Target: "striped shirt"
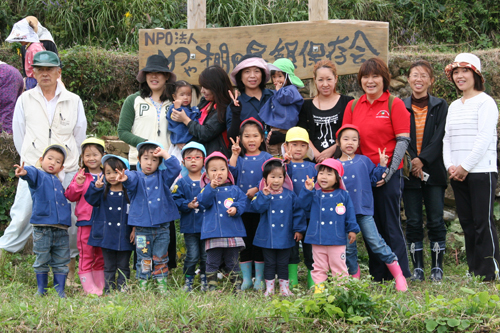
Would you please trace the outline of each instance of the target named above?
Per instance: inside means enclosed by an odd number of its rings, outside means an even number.
[[[412,109],[414,114],[416,133],[416,141],[417,155],[419,155],[421,151],[423,137],[424,135],[424,131],[427,114],[428,110],[428,106],[421,108],[417,106],[412,104]]]
[[[472,173],[489,172],[497,172],[497,134],[498,108],[496,102],[486,93],[482,92],[476,96],[466,100],[464,102],[460,99],[453,102],[449,108],[445,128],[445,135],[443,141],[443,158],[445,166],[447,170],[452,166],[457,166],[461,165],[465,170]]]

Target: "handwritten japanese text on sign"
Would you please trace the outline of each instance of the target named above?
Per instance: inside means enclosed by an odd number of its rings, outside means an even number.
[[[283,57],[288,58],[295,64],[297,76],[303,79],[312,77],[313,66],[318,60],[329,59],[337,65],[339,75],[357,73],[361,64],[369,58],[377,56],[388,62],[388,23],[350,20],[332,20],[317,22],[301,22],[227,28],[162,30],[156,29],[140,30],[139,39],[139,68],[143,68],[148,57],[161,51],[170,59],[170,67],[176,74],[178,78],[197,84],[198,76],[204,68],[214,64],[221,65],[228,74],[237,64],[243,55],[250,53],[262,56],[266,61],[271,62]]]

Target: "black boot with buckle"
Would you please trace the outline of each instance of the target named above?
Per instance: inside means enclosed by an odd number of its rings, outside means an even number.
[[[410,248],[410,254],[412,261],[414,269],[413,274],[410,281],[421,282],[425,280],[424,272],[423,247],[423,243],[421,242],[417,242],[415,243],[411,243]]]

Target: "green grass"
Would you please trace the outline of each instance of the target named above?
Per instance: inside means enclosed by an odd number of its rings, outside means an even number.
[[[477,331],[488,328],[493,332],[500,329],[498,294],[498,285],[491,283],[482,283],[477,279],[464,277],[467,268],[462,254],[459,258],[461,264],[455,265],[455,256],[447,252],[445,260],[445,280],[441,285],[428,282],[410,284],[408,293],[395,292],[393,283],[379,284],[370,282],[367,278],[367,255],[364,247],[359,246],[363,281],[348,282],[348,290],[338,287],[332,282],[328,283],[329,296],[316,297],[304,288],[306,281],[306,269],[301,263],[299,274],[300,288],[294,290],[295,296],[284,299],[278,295],[268,299],[257,291],[246,291],[235,296],[227,282],[221,281],[221,292],[201,293],[196,279],[194,292],[188,294],[182,291],[182,256],[178,268],[170,272],[168,294],[161,294],[153,288],[147,291],[140,291],[134,276],[130,282],[130,290],[126,293],[115,292],[106,297],[84,296],[81,287],[70,287],[66,289],[67,299],[59,299],[55,291],[50,289],[47,297],[35,297],[36,287],[35,277],[31,266],[35,260],[33,255],[3,254],[0,263],[0,331],[5,332],[167,332],[287,332],[310,331],[361,332],[425,332],[434,327],[440,332],[455,331]],[[328,303],[333,308],[343,309],[344,317],[326,312]],[[430,258],[426,257],[426,274],[430,271]],[[182,235],[178,235],[179,249],[183,251]]]

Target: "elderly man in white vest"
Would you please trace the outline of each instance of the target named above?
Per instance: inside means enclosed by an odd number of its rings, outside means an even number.
[[[58,80],[61,75],[61,65],[60,60],[56,54],[50,51],[40,51],[33,58],[34,75],[38,83],[36,87],[23,93],[17,100],[13,117],[13,138],[16,149],[21,157],[21,162],[33,166],[42,155],[45,148],[53,143],[61,143],[65,145],[68,154],[64,164],[64,171],[60,175],[64,189],[69,185],[73,177],[78,170],[78,162],[80,154],[80,145],[86,137],[87,123],[82,102],[79,96],[66,90]],[[32,232],[31,224],[29,223],[32,211],[32,200],[27,182],[19,178],[15,200],[10,212],[11,222],[0,239],[0,249],[13,253],[21,251],[24,247],[28,238]],[[72,204],[72,226],[69,230],[71,255],[70,273],[69,280],[74,278],[74,270],[75,258],[78,254],[76,243],[77,228],[74,213],[74,204]]]

